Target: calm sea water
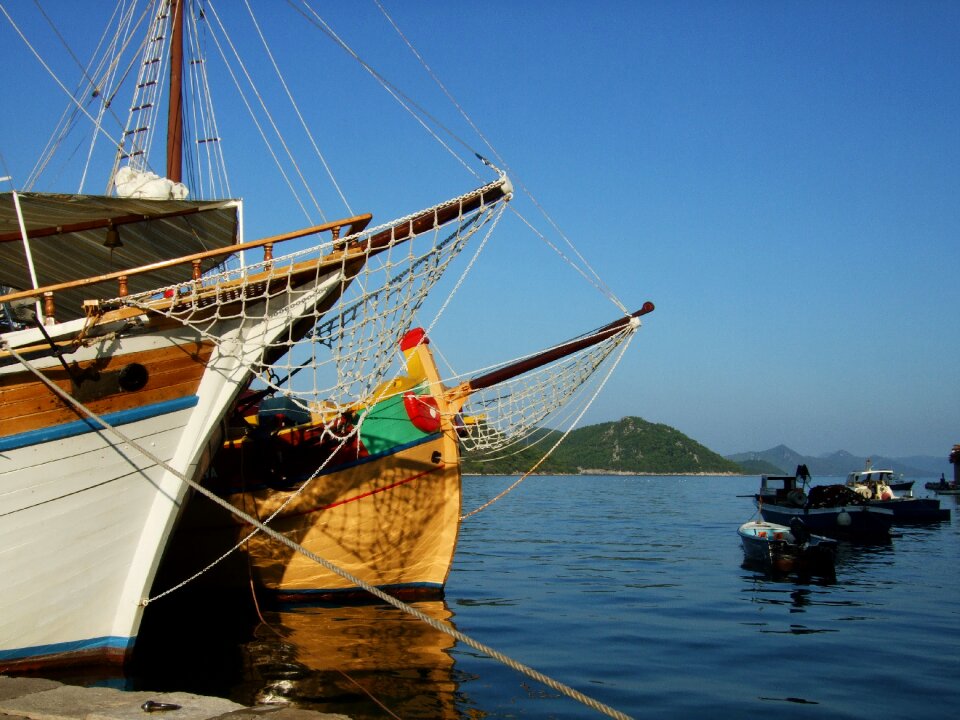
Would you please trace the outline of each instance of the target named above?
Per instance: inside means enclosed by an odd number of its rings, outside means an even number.
[[[901,529],[888,545],[841,545],[835,581],[772,579],[744,567],[736,528],[755,514],[747,495],[757,489],[758,478],[606,477],[533,477],[491,508],[465,521],[445,600],[417,605],[433,616],[448,619],[459,631],[609,706],[636,718],[753,717],[774,714],[781,718],[943,718],[960,707],[960,529],[955,498],[941,499],[953,512],[949,522]],[[210,633],[214,618],[202,617],[190,636],[206,633],[204,647],[176,648],[132,680],[137,687],[189,689],[229,696],[242,703],[288,700],[300,706],[362,718],[586,718],[603,716],[389,607],[374,605],[346,608],[311,608],[269,613],[243,637]],[[512,479],[468,477],[464,479],[465,510],[473,509],[508,485]]]

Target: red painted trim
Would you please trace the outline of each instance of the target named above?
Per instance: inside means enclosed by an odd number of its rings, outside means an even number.
[[[421,328],[413,328],[405,334],[401,341],[400,346],[401,351],[407,351],[421,344],[429,344],[429,340],[426,336],[425,330]]]
[[[294,517],[307,515],[312,513],[324,511],[385,492],[415,481],[445,468],[445,464],[441,462],[436,467],[418,474],[383,487],[328,505],[301,511],[296,513],[292,513],[285,517]]]
[[[426,434],[433,434],[439,432],[441,424],[441,419],[438,402],[434,397],[427,395],[419,396],[409,390],[403,397],[403,402],[405,410],[414,427]]]

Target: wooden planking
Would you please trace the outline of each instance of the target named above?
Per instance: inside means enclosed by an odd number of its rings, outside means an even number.
[[[185,347],[171,347],[111,357],[102,367],[97,366],[100,372],[114,371],[130,363],[139,363],[147,368],[149,375],[145,387],[135,391],[120,390],[83,403],[95,413],[102,414],[124,410],[183,397],[196,392],[213,348],[213,343],[206,343],[195,353]],[[33,374],[23,373],[14,378],[3,379],[5,387],[0,388],[0,437],[78,420],[78,412],[37,379],[29,381]],[[57,385],[73,395],[72,384],[65,370],[59,367],[50,369],[47,374]],[[81,370],[96,365],[100,360],[77,364]],[[191,342],[188,347],[195,348],[196,344]]]
[[[69,363],[74,373],[81,375],[94,370],[102,374],[114,372],[131,363],[138,363],[147,367],[150,373],[149,386],[170,384],[164,376],[196,368],[198,363],[205,365],[212,351],[212,343],[205,348],[196,343],[192,342],[183,346],[173,346],[133,353],[116,355],[77,363]],[[35,396],[38,381],[31,371],[24,370],[18,373],[0,376],[0,409],[7,404]],[[71,377],[61,365],[55,365],[43,370],[45,376],[68,393],[74,388]]]
[[[162,380],[164,375],[195,367],[198,361],[205,364],[212,350],[212,343],[205,348],[198,343],[193,342],[183,345],[172,345],[167,347],[136,353],[113,355],[100,359],[68,364],[82,374],[92,368],[102,373],[115,371],[131,363],[139,363],[148,368],[151,376],[150,385],[165,384]],[[30,371],[24,370],[20,372],[0,376],[0,407],[18,400],[36,395],[37,378]],[[71,377],[60,364],[46,368],[43,372],[45,376],[67,392],[71,392],[72,384]]]

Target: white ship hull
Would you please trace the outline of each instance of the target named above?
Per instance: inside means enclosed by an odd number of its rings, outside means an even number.
[[[198,374],[195,390],[173,398],[99,414],[131,442],[126,442],[77,413],[74,420],[13,433],[0,432],[0,566],[5,580],[0,585],[0,670],[83,661],[123,662],[132,651],[142,615],[143,605],[189,486],[179,476],[192,479],[202,472],[219,437],[220,422],[249,378],[250,364],[260,359],[264,347],[340,284],[340,273],[329,274],[309,287],[281,298],[296,298],[280,308],[276,299],[260,313],[247,311],[247,319],[221,321],[215,332],[220,338]],[[105,340],[69,356],[80,365],[98,360],[122,365],[131,357],[148,359],[176,347],[193,353],[203,344],[199,334],[181,328]],[[0,370],[0,390],[8,390],[15,373],[22,386],[25,374],[22,364],[8,361]],[[31,363],[47,373],[60,367],[59,360],[48,355]],[[50,403],[54,392],[36,380],[32,394]],[[14,426],[20,417],[4,412],[4,430]],[[30,331],[10,332],[24,345]],[[143,450],[169,465],[169,471],[146,455]],[[57,338],[56,326],[48,332]]]

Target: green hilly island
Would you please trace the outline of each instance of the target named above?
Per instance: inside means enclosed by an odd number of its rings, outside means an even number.
[[[650,422],[638,417],[626,417],[618,421],[587,426],[574,430],[556,450],[535,471],[542,474],[746,474],[744,467],[714,452],[670,426]],[[552,430],[544,430],[533,438],[527,447],[490,459],[483,459],[468,453],[464,453],[463,470],[464,474],[518,474],[530,470],[562,434]]]
[[[782,445],[763,451],[746,452],[723,457],[669,425],[649,422],[639,417],[626,417],[618,421],[587,426],[574,430],[556,450],[533,471],[540,474],[574,474],[729,475],[792,474],[798,465],[806,464],[814,477],[845,477],[847,473],[864,468],[868,463],[877,468],[888,468],[899,475],[911,477],[936,477],[943,473],[952,474],[947,452],[941,457],[915,456],[896,458],[875,454],[869,458],[857,456],[842,450],[819,456],[804,455]],[[531,471],[561,436],[561,432],[545,429],[527,441],[527,446],[506,451],[493,458],[485,458],[477,454],[463,453],[463,470],[465,474],[515,475]]]

